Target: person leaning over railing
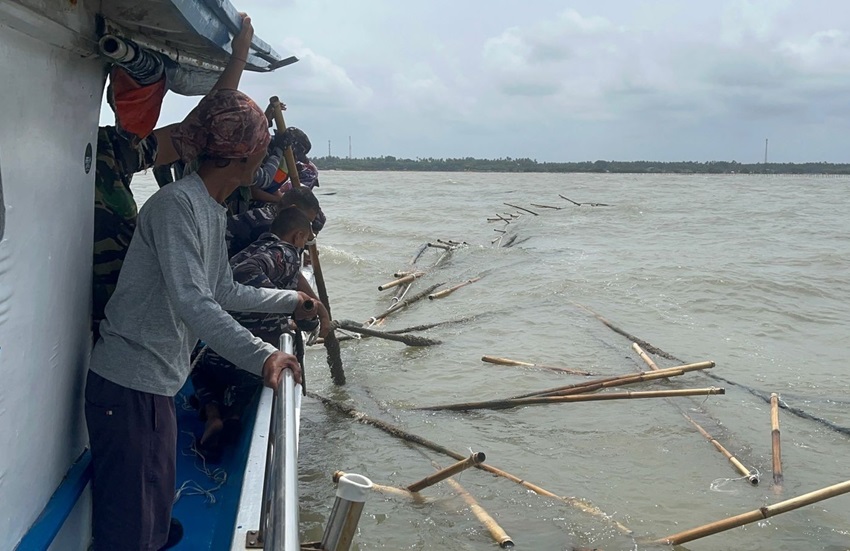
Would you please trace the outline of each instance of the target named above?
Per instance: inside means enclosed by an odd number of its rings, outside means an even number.
[[[276,389],[284,369],[291,369],[296,381],[300,381],[300,366],[294,356],[281,352],[253,335],[228,315],[227,310],[293,314],[296,319],[314,318],[316,311],[304,308],[307,295],[294,291],[262,289],[235,284],[228,261],[224,238],[226,214],[221,202],[237,187],[251,180],[265,153],[270,137],[264,112],[246,95],[236,90],[253,34],[248,17],[234,41],[232,58],[212,93],[206,96],[172,134],[173,143],[183,161],[201,160],[199,171],[161,189],[149,199],[139,213],[137,225],[115,291],[107,305],[99,339],[93,349],[85,394],[85,410],[92,455],[93,550],[150,550],[172,547],[178,542],[183,529],[171,520],[175,483],[177,431],[174,398],[188,378],[190,349],[199,337],[238,367],[262,376],[264,384]],[[325,309],[318,308],[324,333],[330,322]]]

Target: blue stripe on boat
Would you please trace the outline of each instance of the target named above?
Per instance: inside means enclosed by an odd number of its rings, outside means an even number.
[[[61,529],[64,523],[74,508],[80,496],[91,479],[92,470],[90,450],[86,449],[74,463],[48,502],[42,512],[16,547],[14,551],[46,551]]]

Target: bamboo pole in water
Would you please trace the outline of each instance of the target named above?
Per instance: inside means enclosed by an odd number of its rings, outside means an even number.
[[[542,365],[504,358],[486,355],[485,355],[480,359],[484,362],[498,365],[513,366],[529,367],[557,372],[570,374],[590,376],[595,374],[591,373],[591,372],[567,368]]]
[[[678,376],[688,372],[714,368],[715,363],[711,361],[707,361],[666,368],[661,370],[628,374],[590,380],[563,386],[512,396],[508,399],[517,399],[540,396],[551,396],[556,395],[563,396],[590,392],[601,387],[588,390],[584,387],[594,387],[598,385],[605,385],[605,387],[612,387],[663,378]]]
[[[726,457],[737,471],[747,478],[751,484],[756,485],[759,483],[759,479],[758,474],[749,470],[721,444],[712,436],[699,424],[683,411],[679,410],[680,414],[694,426],[720,453]],[[643,350],[636,342],[633,342],[633,348],[654,372],[662,371]]]
[[[407,283],[409,283],[422,276],[425,273],[420,271],[421,272],[415,272],[411,274],[406,275],[400,278],[379,286],[378,287],[378,291],[382,291]]]
[[[779,420],[778,410],[779,408],[779,398],[776,393],[772,393],[770,397],[771,413],[772,458],[773,476],[774,483],[777,487],[781,487],[783,480],[781,457]]]
[[[720,395],[725,394],[725,389],[713,387],[709,388],[651,391],[637,391],[615,392],[596,394],[580,394],[564,396],[549,396],[502,400],[496,400],[485,402],[476,402],[420,407],[415,409],[431,411],[467,411],[481,409],[507,409],[531,405],[550,404],[627,399],[639,399],[707,395]]]
[[[653,544],[670,544],[679,545],[734,528],[762,520],[840,495],[850,492],[850,480],[843,482],[790,499],[718,521],[656,540],[652,541]]]
[[[424,298],[438,288],[445,284],[445,282],[441,282],[433,285],[421,292],[411,297],[396,303],[380,314],[372,318],[377,321],[385,318],[395,312],[405,308],[414,303]]]
[[[659,368],[655,363],[641,347],[635,342],[633,342],[632,347],[640,357],[648,366],[652,370],[658,370]]]
[[[742,474],[752,484],[756,486],[759,482],[758,474],[753,472],[748,469],[733,455],[709,433],[689,416],[682,411],[682,415],[697,428],[697,429],[721,454],[725,456],[738,472]]]
[[[503,203],[504,205],[509,206],[513,208],[515,208],[521,211],[527,212],[533,215],[538,216],[538,213],[535,212],[531,210],[521,207],[508,203]]]
[[[350,417],[357,421],[374,427],[392,436],[424,447],[458,460],[464,460],[466,456],[420,436],[408,432],[396,426],[374,417],[368,415],[342,403],[327,398],[309,391],[308,396],[321,401],[324,405]],[[613,519],[597,507],[581,499],[570,497],[560,496],[537,485],[486,463],[482,463],[474,466],[475,467],[511,481],[539,495],[552,498],[560,501],[583,512],[613,524],[616,529],[625,534],[629,535],[633,533],[630,529]]]
[[[475,516],[484,526],[490,534],[493,539],[498,543],[501,548],[506,549],[514,547],[514,543],[510,537],[498,523],[480,506],[472,495],[456,481],[449,477],[446,482],[457,492],[467,505]],[[435,464],[435,468],[440,468]]]
[[[335,326],[352,332],[393,341],[401,342],[408,346],[429,346],[441,344],[441,341],[413,335],[406,335],[392,334],[364,327],[351,320],[335,320],[333,323]]]
[[[482,452],[473,452],[470,456],[463,460],[459,461],[424,478],[407,486],[406,489],[411,492],[418,492],[473,466],[484,462],[486,455]]]
[[[476,282],[481,279],[481,276],[477,276],[479,277],[472,278],[462,283],[456,285],[450,288],[428,295],[429,300],[433,300],[435,299],[442,298],[450,294],[463,287]]]

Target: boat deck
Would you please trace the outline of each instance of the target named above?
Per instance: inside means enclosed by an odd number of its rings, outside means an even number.
[[[174,549],[188,551],[230,549],[236,520],[254,424],[256,418],[257,400],[245,411],[242,430],[236,445],[225,448],[219,463],[206,465],[207,470],[217,478],[212,478],[203,472],[204,462],[192,450],[193,441],[202,434],[203,424],[196,410],[188,405],[188,397],[193,394],[192,381],[188,381],[175,399],[179,432],[178,437],[176,483],[178,488],[184,488],[173,510],[173,516],[183,524],[184,538]],[[220,484],[216,475],[223,475],[227,478]],[[199,488],[212,491],[208,496],[200,492]]]

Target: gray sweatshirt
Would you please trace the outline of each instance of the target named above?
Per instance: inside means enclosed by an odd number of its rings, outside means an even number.
[[[272,313],[292,313],[298,304],[297,292],[248,287],[234,282],[225,247],[226,209],[211,198],[199,175],[193,174],[161,189],[149,199],[139,213],[137,226],[119,277],[116,290],[105,308],[106,319],[100,325],[101,336],[92,353],[90,370],[119,385],[148,393],[175,396],[190,373],[190,349],[199,338],[222,356],[239,367],[259,375],[265,361],[276,349],[254,336],[224,310]]]

